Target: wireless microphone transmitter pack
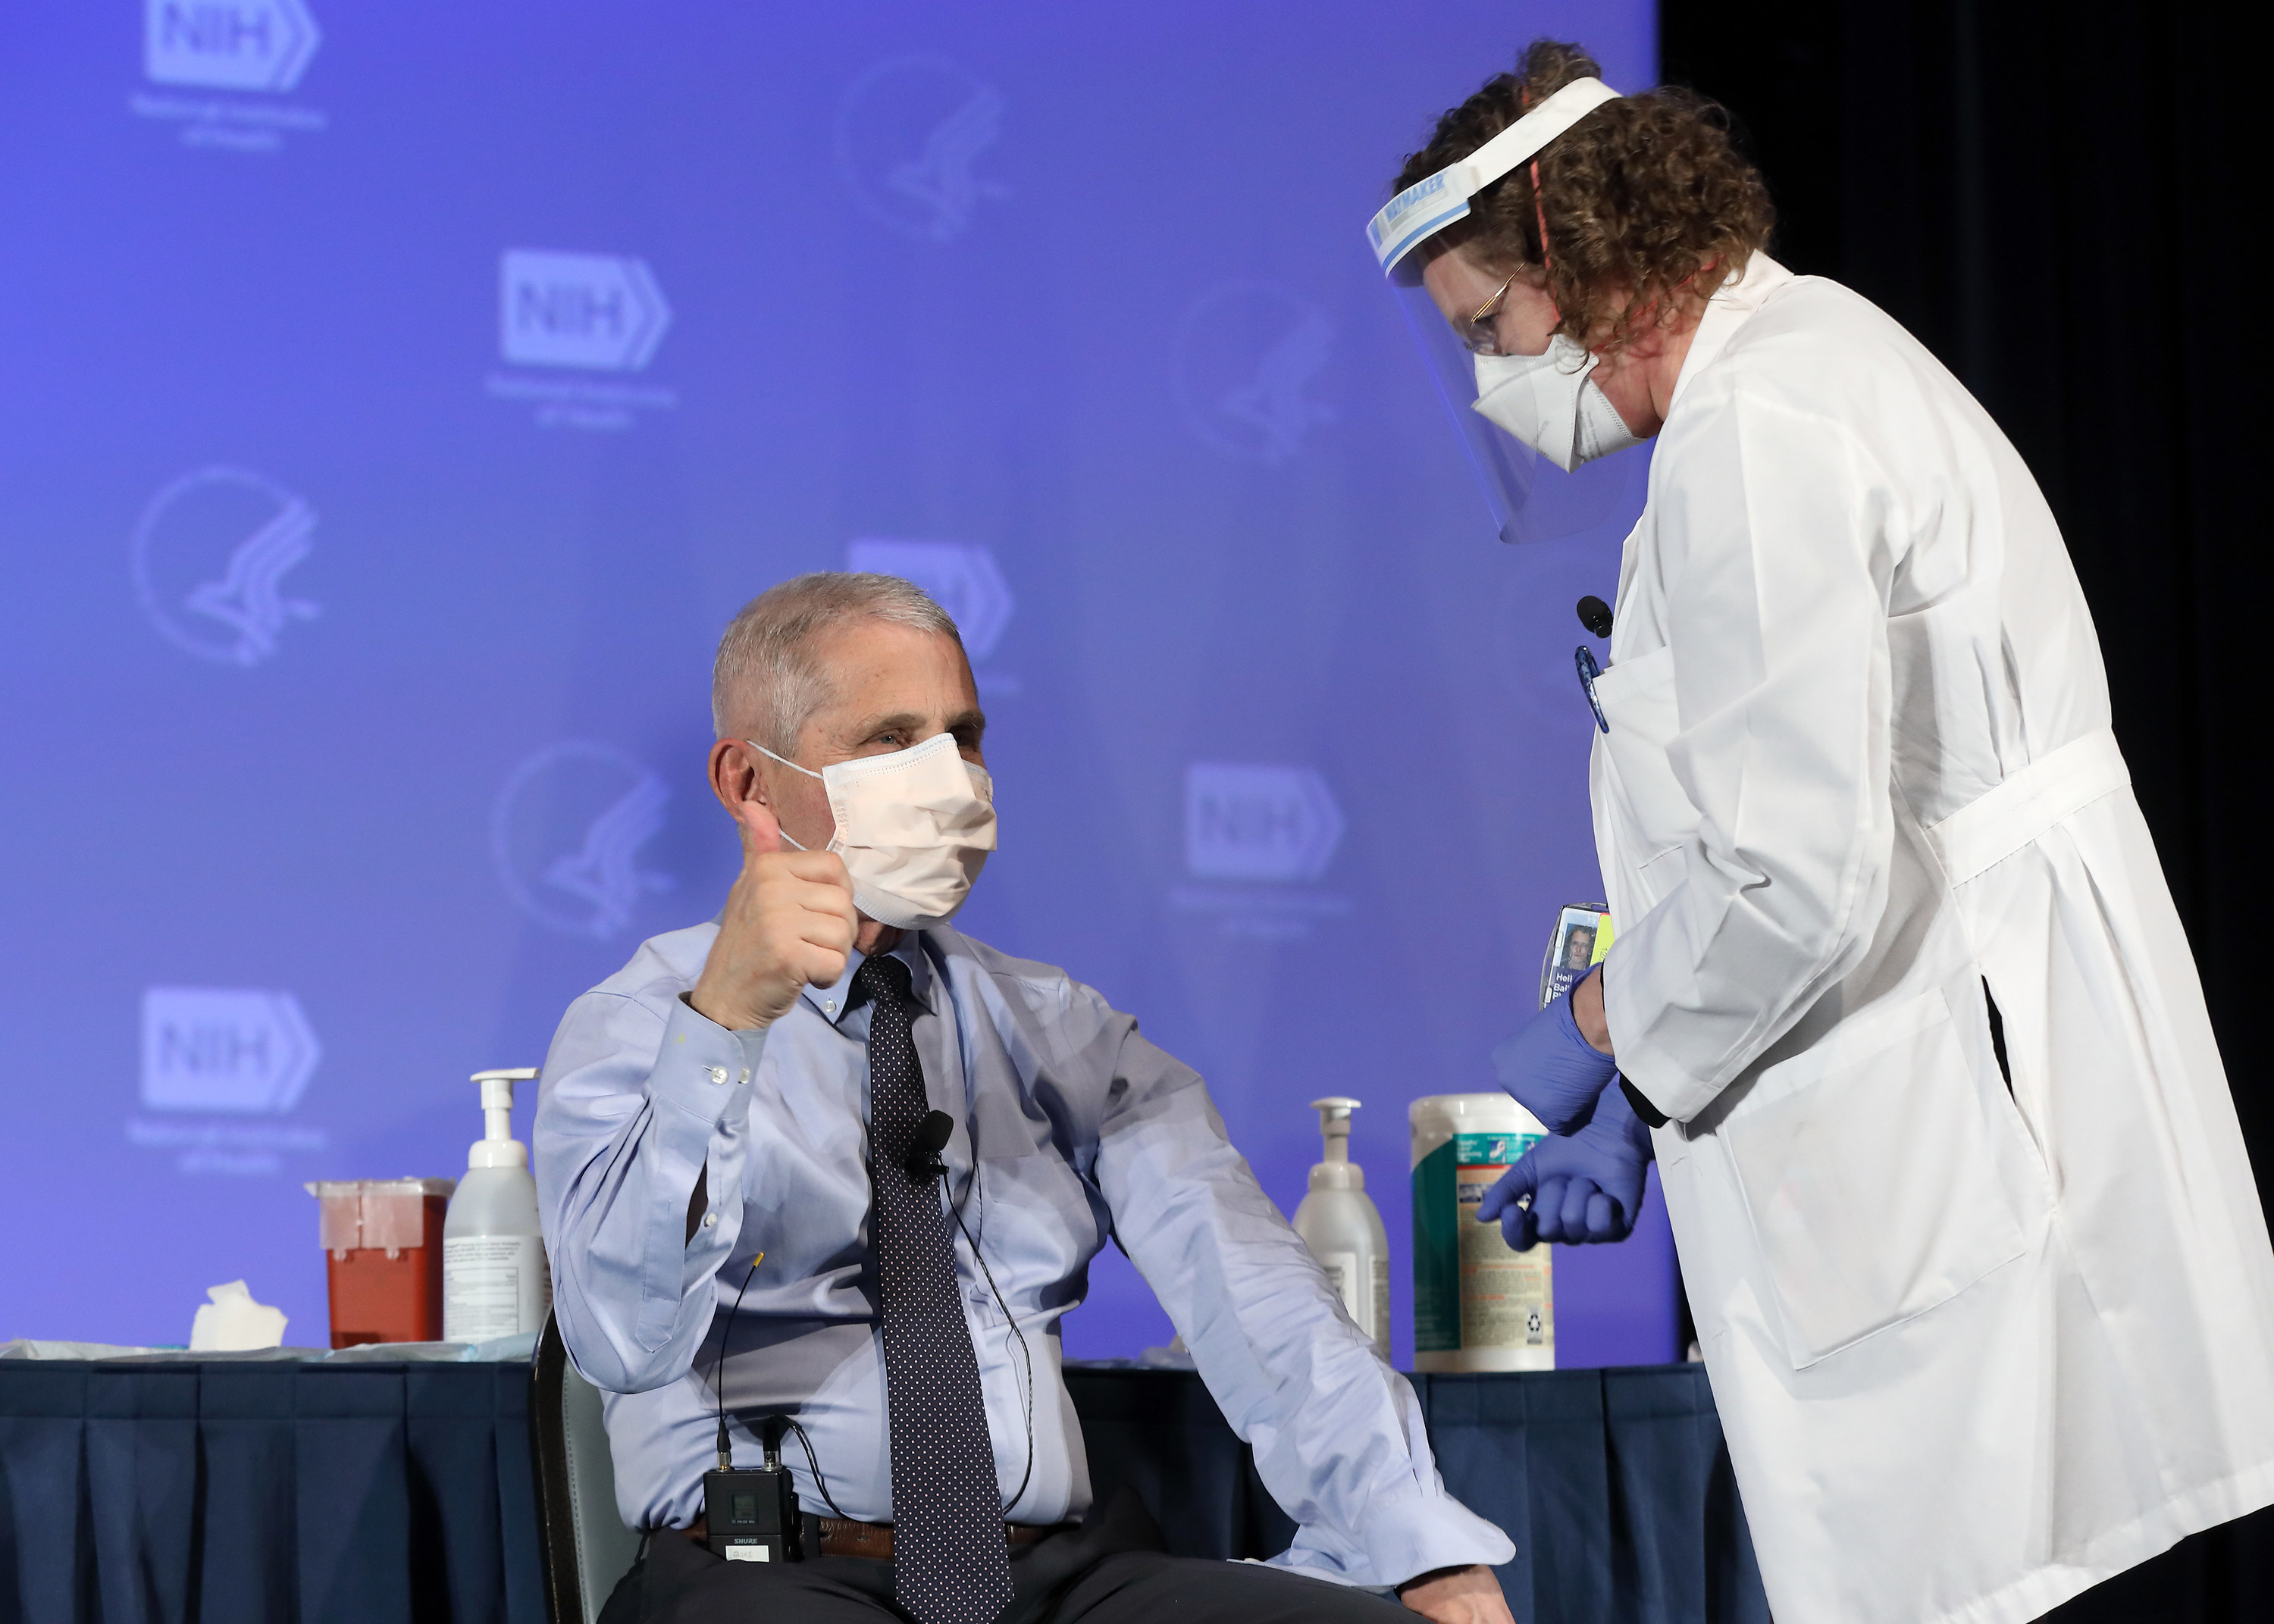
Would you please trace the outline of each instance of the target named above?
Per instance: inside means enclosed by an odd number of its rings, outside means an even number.
[[[754,1469],[736,1469],[726,1464],[704,1473],[707,1548],[724,1560],[779,1563],[802,1560],[801,1509],[791,1474],[781,1465],[779,1447],[782,1426],[779,1417],[768,1420],[764,1436],[764,1466]]]

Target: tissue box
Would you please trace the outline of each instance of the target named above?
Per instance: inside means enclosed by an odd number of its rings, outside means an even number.
[[[331,1346],[335,1349],[380,1342],[440,1341],[442,1335],[442,1229],[455,1180],[407,1177],[389,1180],[318,1181],[305,1186],[320,1202],[320,1234],[327,1256]]]

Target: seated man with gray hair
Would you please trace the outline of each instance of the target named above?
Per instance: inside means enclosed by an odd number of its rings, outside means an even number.
[[[559,1327],[579,1370],[603,1390],[621,1514],[650,1538],[603,1614],[608,1624],[704,1624],[732,1619],[1065,1621],[1394,1620],[1404,1606],[1446,1624],[1505,1624],[1510,1615],[1489,1568],[1513,1556],[1510,1541],[1443,1492],[1414,1394],[1347,1317],[1325,1276],[1231,1147],[1199,1077],[1140,1036],[1134,1020],[1057,968],[1007,957],[949,925],[996,839],[981,708],[953,621],[915,586],[881,575],[817,574],[779,584],[737,615],[718,650],[710,784],[739,826],[744,861],[718,919],[645,942],[624,969],[570,1005],[548,1054],[533,1132]],[[1081,1301],[1088,1265],[1111,1234],[1154,1287],[1272,1494],[1300,1527],[1292,1548],[1269,1566],[1171,1559],[1133,1496],[1095,1509],[1078,1425],[1061,1373],[1058,1317]],[[717,1462],[722,1404],[737,1464],[757,1463],[759,1437],[794,1425],[804,1560],[726,1561],[704,1545],[703,1475]]]

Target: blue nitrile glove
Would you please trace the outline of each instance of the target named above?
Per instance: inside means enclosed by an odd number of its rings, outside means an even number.
[[[1506,1241],[1516,1251],[1528,1251],[1540,1240],[1569,1244],[1622,1241],[1630,1234],[1639,1214],[1653,1148],[1649,1132],[1636,1115],[1623,1089],[1612,1086],[1601,1094],[1591,1121],[1574,1135],[1541,1139],[1490,1188],[1479,1206],[1480,1222],[1500,1221]],[[1528,1207],[1518,1203],[1526,1195],[1532,1197]]]
[[[1568,992],[1536,1013],[1519,1032],[1495,1047],[1491,1056],[1502,1086],[1555,1134],[1569,1134],[1585,1124],[1597,1099],[1616,1075],[1616,1059],[1594,1049],[1578,1031]]]

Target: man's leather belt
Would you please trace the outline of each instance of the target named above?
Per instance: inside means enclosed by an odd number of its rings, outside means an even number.
[[[818,1554],[832,1557],[851,1556],[883,1560],[893,1558],[892,1525],[820,1516],[807,1522],[809,1530],[818,1525]],[[1035,1525],[1005,1523],[1006,1544],[1013,1547],[1034,1544],[1074,1524]],[[699,1515],[693,1524],[682,1530],[688,1538],[699,1543],[707,1538],[706,1520]]]
[[[819,1529],[819,1554],[829,1557],[858,1557],[890,1560],[893,1555],[893,1525],[824,1516],[817,1519]],[[1005,1523],[1005,1542],[1013,1547],[1035,1543],[1060,1530],[1058,1525],[1032,1525]]]

